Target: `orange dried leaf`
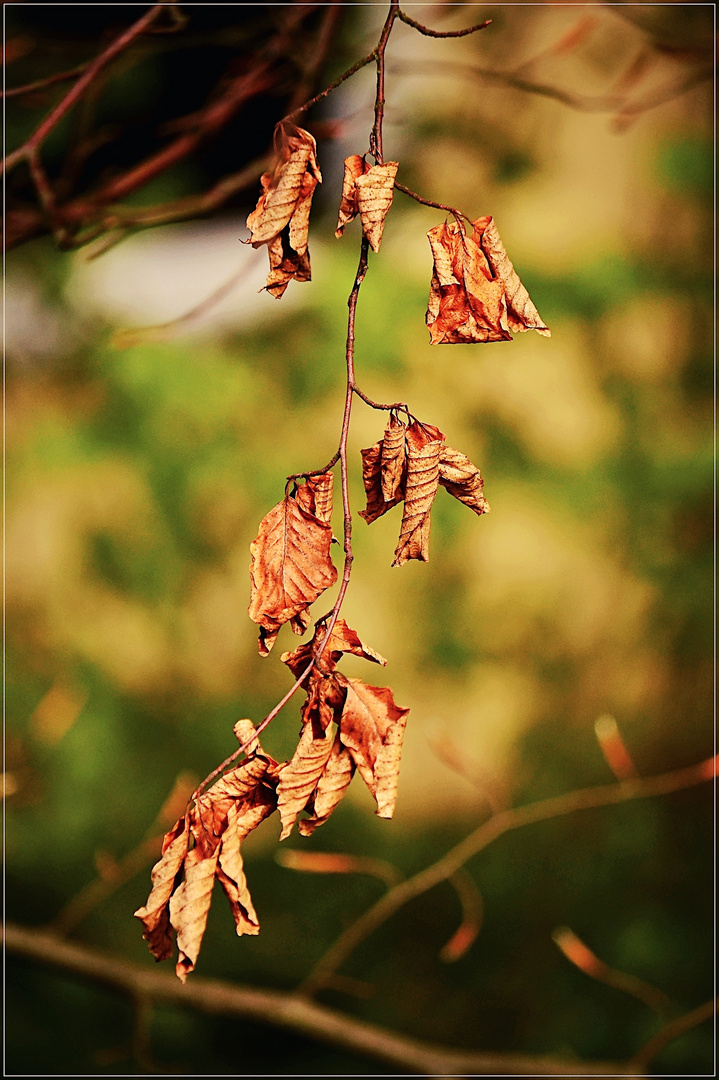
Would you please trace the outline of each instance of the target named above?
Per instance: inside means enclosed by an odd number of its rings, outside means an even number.
[[[381,480],[382,494],[384,501],[390,503],[397,497],[403,496],[403,486],[406,468],[406,447],[405,443],[406,427],[400,420],[391,415],[381,445]]]
[[[314,189],[322,178],[316,160],[316,142],[310,133],[285,121],[278,129],[280,159],[273,172],[264,173],[261,179],[263,192],[254,211],[248,216],[247,225],[251,232],[249,243],[256,248],[267,243],[270,266],[270,270],[265,287],[276,299],[282,296],[290,280],[309,281],[311,276],[308,242],[309,217]]]
[[[244,838],[240,812],[237,805],[233,803],[228,810],[226,827],[223,835],[217,870],[217,876],[228,898],[234,919],[238,936],[245,934],[255,935],[259,933],[259,921],[247,885],[240,848]]]
[[[332,471],[315,476],[308,476],[304,484],[298,488],[295,497],[300,506],[326,524],[331,522],[333,499],[333,474]]]
[[[550,332],[541,319],[507,256],[492,218],[484,217],[473,222],[472,236],[467,235],[456,221],[435,227],[428,234],[434,262],[426,320],[432,344],[449,343],[469,343],[511,340],[511,333],[531,329],[548,336]]]
[[[483,483],[479,469],[463,454],[451,447],[443,445],[440,452],[439,471],[439,482],[449,493],[469,507],[479,515],[489,512],[490,507],[483,495]]]
[[[333,671],[344,652],[359,656],[384,666],[387,660],[363,642],[358,635],[342,618],[338,617],[322,653],[322,667],[328,671]],[[318,648],[326,633],[325,621],[320,620],[316,625],[312,641],[303,644],[293,651],[283,653],[281,657],[282,662],[286,663],[296,678],[301,674]]]
[[[154,865],[151,875],[152,889],[145,906],[138,909],[134,914],[143,924],[143,937],[148,943],[152,955],[158,960],[170,958],[172,951],[172,939],[170,931],[169,900],[174,890],[188,851],[190,834],[185,825],[185,821],[182,817],[164,838],[162,858]]]
[[[338,676],[347,691],[340,724],[340,739],[348,750],[359,772],[377,802],[379,816],[389,818],[394,810],[403,736],[409,710],[396,706],[390,688],[370,686],[357,679]]]
[[[290,833],[299,813],[304,810],[328,761],[334,740],[330,733],[324,732],[316,738],[311,722],[304,725],[298,745],[292,759],[281,769],[278,787],[278,808],[282,824],[281,840],[285,839]]]
[[[381,457],[383,440],[372,446],[361,450],[363,478],[367,502],[366,508],[359,511],[359,515],[369,524],[381,516],[394,506],[402,501],[402,494],[398,494],[389,501],[385,501],[382,488]]]
[[[394,559],[392,565],[399,566],[414,558],[425,562],[429,559],[430,510],[438,488],[440,453],[443,443],[437,440],[426,443],[420,450],[410,449],[408,456],[406,486],[403,517]]]
[[[258,535],[251,545],[251,597],[249,609],[249,617],[261,626],[260,652],[269,653],[281,625],[305,612],[321,593],[337,581],[337,573],[330,556],[332,534],[330,526],[302,508],[294,496],[289,494],[262,520]]]
[[[474,222],[475,233],[481,232],[481,245],[495,278],[502,282],[505,292],[505,300],[507,309],[506,318],[509,329],[514,333],[527,331],[533,329],[543,336],[551,336],[551,332],[546,326],[534,305],[508,257],[492,217],[485,217]]]
[[[321,825],[326,822],[343,797],[354,775],[355,765],[350,753],[341,743],[340,739],[335,739],[330,756],[318,781],[314,794],[307,807],[311,815],[299,822],[299,833],[304,836],[309,836]]]
[[[364,234],[375,253],[379,251],[385,220],[392,202],[395,177],[399,166],[398,162],[390,162],[380,165],[369,166],[361,155],[352,155],[345,160],[341,202],[335,236],[340,238],[346,225],[359,214]]]
[[[379,251],[386,217],[392,202],[395,177],[399,166],[399,162],[388,162],[381,165],[374,165],[356,179],[356,198],[364,234],[375,254]]]
[[[170,920],[176,932],[179,957],[176,964],[176,973],[183,983],[195,966],[200,949],[210,907],[219,851],[217,846],[207,854],[202,846],[196,843],[195,847],[188,852],[184,862],[185,878],[169,900]]]
[[[345,159],[341,200],[335,237],[339,238],[343,233],[345,226],[355,218],[359,211],[357,203],[356,181],[358,177],[362,176],[366,167],[364,156],[354,154]]]

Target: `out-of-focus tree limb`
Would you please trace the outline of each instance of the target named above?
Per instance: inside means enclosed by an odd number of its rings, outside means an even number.
[[[314,1039],[406,1071],[421,1075],[615,1075],[622,1072],[621,1065],[613,1062],[588,1062],[544,1056],[459,1050],[415,1040],[317,1004],[295,994],[257,988],[197,977],[183,985],[171,974],[157,971],[80,944],[68,942],[55,935],[7,923],[4,933],[4,943],[8,952],[96,982],[129,995],[139,1001],[174,1005],[216,1015],[228,1015],[263,1023]]]

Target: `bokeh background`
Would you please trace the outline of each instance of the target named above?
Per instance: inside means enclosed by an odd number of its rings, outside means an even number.
[[[594,735],[597,717],[613,715],[641,775],[698,762],[712,753],[712,244],[712,80],[672,93],[712,52],[711,6],[464,5],[410,6],[413,17],[449,29],[492,17],[492,27],[470,38],[437,42],[398,24],[388,50],[385,157],[400,161],[400,180],[429,198],[494,217],[510,256],[554,335],[486,346],[430,347],[424,320],[431,266],[426,234],[443,216],[398,194],[360,296],[356,350],[359,384],[375,401],[403,400],[480,466],[492,512],[481,520],[441,491],[434,506],[430,564],[391,569],[399,509],[370,526],[355,518],[355,568],[343,615],[389,662],[383,676],[410,713],[395,819],[379,821],[358,779],[329,823],[308,840],[293,835],[282,848],[372,856],[409,875],[433,861],[495,809],[614,779]],[[150,965],[133,912],[146,899],[162,814],[234,748],[232,725],[241,716],[260,721],[290,685],[278,655],[298,641],[285,629],[269,659],[257,656],[254,625],[247,619],[249,546],[262,516],[282,497],[285,475],[322,466],[337,448],[343,398],[346,307],[360,245],[357,224],[334,238],[343,156],[366,149],[374,92],[372,69],[364,69],[313,114],[323,175],[311,220],[312,284],[291,284],[280,303],[261,292],[267,254],[239,245],[256,192],[209,219],[143,231],[94,260],[40,237],[8,253],[6,284],[7,523],[6,916],[29,926],[55,925],[75,939]],[[679,1015],[712,995],[712,791],[708,784],[663,798],[589,811],[508,834],[468,864],[484,913],[478,940],[451,965],[438,955],[460,920],[458,895],[446,884],[410,904],[357,950],[342,971],[362,984],[324,990],[319,1000],[399,1031],[456,1046],[617,1059],[631,1054],[662,1025],[647,1005],[576,970],[556,948],[551,932],[568,925],[608,964],[659,987]],[[263,928],[258,939],[236,939],[223,896],[215,897],[198,973],[282,989],[294,988],[331,943],[387,887],[377,876],[304,874],[279,862],[276,820],[270,819],[246,844],[247,875]],[[8,956],[8,1072],[119,1074],[142,1071],[131,1048],[132,1007],[124,998]],[[152,1054],[159,1067],[189,1073],[373,1073],[373,1062],[249,1024],[157,1008],[152,1019]],[[15,86],[37,76],[32,58],[91,56],[96,44],[70,8],[8,7],[8,38],[26,43],[6,76]],[[171,90],[179,62],[171,50],[115,70],[96,104],[102,118],[119,124]],[[325,68],[325,82],[373,47],[385,8],[348,6]],[[188,160],[135,197],[138,204],[197,191],[237,150],[221,136],[208,157]],[[708,1024],[668,1046],[654,1066],[668,1074],[710,1073],[713,1050]],[[359,449],[379,439],[385,418],[357,403],[351,431],[351,505],[363,506]],[[8,148],[20,142],[61,92],[39,101],[8,100]],[[292,701],[267,731],[264,744],[279,760],[292,753],[298,730],[298,705]],[[233,291],[196,317],[161,330],[127,332],[176,320],[234,277]],[[654,96],[665,101],[635,113],[621,106]],[[343,670],[381,682],[352,657]],[[261,115],[258,145],[272,133]]]

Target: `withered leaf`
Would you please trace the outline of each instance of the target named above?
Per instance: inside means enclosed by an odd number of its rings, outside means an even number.
[[[322,178],[316,159],[316,142],[310,133],[285,121],[276,128],[276,146],[280,158],[273,171],[264,174],[261,178],[262,192],[256,208],[248,217],[247,225],[251,232],[249,243],[256,248],[267,243],[270,269],[265,287],[276,299],[282,296],[290,280],[309,281],[311,276],[308,242],[308,228],[312,197],[317,184]]]
[[[388,162],[381,165],[369,166],[361,155],[352,155],[345,160],[341,202],[339,212],[338,223],[335,235],[340,238],[346,225],[359,214],[364,234],[376,254],[379,250],[386,217],[392,202],[395,178],[399,166],[399,162]]]
[[[271,758],[254,754],[227,773],[188,807],[187,813],[165,837],[162,857],[153,871],[153,887],[146,905],[134,914],[143,922],[143,934],[157,960],[167,958],[172,950],[170,927],[175,931],[179,953],[176,971],[182,981],[194,969],[201,946],[216,878],[221,882],[230,901],[238,934],[257,934],[259,926],[246,883],[240,853],[240,842],[277,807],[276,787],[279,767]],[[251,741],[253,727],[247,720],[238,724],[238,738]]]
[[[456,498],[468,506],[479,515],[489,512],[490,507],[483,495],[483,483],[479,469],[462,453],[448,446],[443,445],[440,452],[439,469],[439,483]]]
[[[258,535],[251,545],[251,597],[248,616],[261,627],[259,644],[260,652],[265,655],[270,651],[281,625],[293,619],[299,619],[303,631],[307,625],[302,616],[321,593],[337,581],[337,571],[330,557],[332,534],[330,525],[302,507],[291,491],[261,522]]]
[[[406,426],[395,415],[391,415],[381,444],[381,478],[382,496],[385,502],[390,502],[403,494],[403,485],[405,477],[406,455],[405,437],[406,433]]]
[[[333,472],[329,472],[314,476],[307,476],[304,484],[298,488],[295,497],[300,506],[326,524],[330,524],[332,515],[333,497]]]
[[[546,326],[534,305],[508,257],[492,216],[477,219],[474,223],[475,231],[480,233],[480,242],[494,276],[504,284],[507,309],[507,325],[513,333],[535,329],[541,336],[551,336],[551,331]]]
[[[383,439],[372,446],[361,450],[363,482],[365,488],[367,504],[364,510],[360,510],[359,514],[369,524],[384,514],[390,509],[402,501],[403,493],[398,492],[391,500],[385,502],[382,486],[381,460]]]
[[[410,444],[408,455],[406,485],[403,515],[399,538],[392,566],[400,566],[412,559],[426,562],[429,558],[430,511],[438,488],[440,453],[443,443],[438,440],[432,440],[415,450]]]
[[[428,232],[434,263],[426,320],[432,344],[485,342],[511,340],[511,333],[531,329],[548,336],[550,332],[537,312],[506,254],[492,217],[485,217],[472,222],[473,230],[471,236],[466,234],[457,221],[441,224]]]
[[[370,686],[358,679],[337,676],[346,688],[346,697],[340,723],[340,739],[349,752],[360,774],[377,802],[377,815],[390,818],[394,811],[403,737],[409,710],[398,707],[389,688]]]
[[[387,662],[380,654],[365,644],[354,630],[342,618],[338,617],[322,653],[322,667],[330,673],[334,670],[344,652],[361,657],[384,666]],[[325,620],[319,620],[316,625],[312,641],[304,643],[291,652],[282,653],[281,660],[289,667],[296,679],[307,666],[326,634]]]
[[[278,797],[278,808],[282,824],[281,840],[286,838],[290,833],[299,813],[304,810],[324,770],[331,752],[334,739],[334,732],[323,732],[319,737],[315,734],[312,723],[304,724],[298,745],[292,758],[281,770],[277,789]]]
[[[343,797],[354,775],[355,767],[351,754],[341,743],[340,738],[335,738],[329,758],[319,779],[314,793],[305,808],[310,811],[310,816],[300,821],[298,827],[301,835],[309,836],[321,825],[327,821]]]

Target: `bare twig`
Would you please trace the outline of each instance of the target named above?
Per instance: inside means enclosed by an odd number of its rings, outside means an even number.
[[[400,9],[398,16],[403,22],[417,30],[423,35],[438,38],[455,38],[467,36],[485,28],[491,24],[492,20],[488,19],[481,23],[464,29],[453,31],[435,31],[414,20]]]
[[[717,1007],[717,1000],[710,1000],[690,1012],[670,1021],[634,1055],[629,1064],[638,1072],[643,1073],[648,1067],[651,1061],[668,1045],[673,1041],[700,1024],[716,1015]]]
[[[471,224],[471,219],[465,214],[451,206],[430,200],[426,199],[399,182],[395,181],[395,188],[396,188],[416,201],[420,204],[439,209],[452,213],[456,220],[460,223],[462,218]]]
[[[449,878],[471,858],[505,833],[521,827],[587,809],[618,804],[635,799],[667,794],[713,779],[716,774],[717,759],[713,758],[697,765],[651,777],[628,780],[619,783],[582,789],[496,813],[433,864],[412,877],[394,887],[345,930],[320,960],[299,988],[302,993],[311,994],[320,988],[362,941],[411,900]]]
[[[31,93],[35,91],[40,90],[62,81],[68,81],[75,78],[80,75],[85,71],[87,64],[81,64],[74,68],[63,72],[59,72],[25,85],[6,89],[4,91],[0,90],[0,97],[9,98],[16,97]]]
[[[50,112],[24,144],[6,158],[2,168],[8,171],[15,165],[41,146],[44,140],[76,102],[101,71],[132,43],[138,37],[146,31],[168,5],[164,4],[156,4],[130,27],[113,41],[97,58],[87,65],[79,79],[65,96]]]
[[[569,927],[558,927],[552,934],[553,940],[565,957],[585,974],[616,989],[629,994],[642,1002],[664,1019],[671,1015],[673,1011],[671,1003],[667,995],[651,984],[631,974],[612,968],[601,960]]]
[[[8,923],[4,930],[4,943],[8,952],[96,982],[131,995],[135,1001],[162,1003],[209,1014],[240,1017],[315,1039],[416,1075],[623,1075],[619,1063],[602,1061],[580,1062],[547,1056],[460,1050],[413,1039],[306,1000],[293,994],[198,977],[183,985],[173,976],[80,944],[68,942],[54,935]],[[149,1055],[149,1047],[145,1045],[142,1052]]]

